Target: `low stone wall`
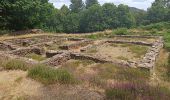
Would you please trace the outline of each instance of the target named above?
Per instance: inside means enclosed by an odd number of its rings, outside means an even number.
[[[152,46],[154,44],[150,43],[141,41],[134,41],[120,40],[108,40],[105,42],[112,43],[126,43],[139,45]]]
[[[82,41],[69,45],[60,46],[60,48],[65,50],[78,49],[78,48],[86,46],[93,43],[93,41],[91,40],[86,40]]]
[[[91,44],[84,47],[79,50],[82,52],[84,52],[92,48],[97,46],[102,45],[107,42],[103,41],[100,41],[102,42],[98,42],[97,44]]]
[[[34,53],[40,55],[42,55],[45,51],[40,48],[36,47],[31,47],[33,48],[29,47],[26,47],[28,48],[21,48],[17,50],[11,51],[10,54],[21,56],[24,56],[30,53]]]
[[[46,60],[41,62],[43,64],[45,64],[51,66],[57,66],[65,63],[69,60],[71,59],[70,53],[61,53],[63,54],[58,54]]]
[[[82,41],[86,39],[83,38],[68,38],[69,41]]]
[[[6,42],[0,42],[0,50],[3,51],[8,51],[15,50],[19,47]]]
[[[115,65],[117,65],[123,67],[136,67],[137,63],[136,62],[128,61],[121,60],[117,61],[108,60],[97,57],[92,56],[83,54],[75,53],[71,53],[71,59],[75,59],[86,60],[91,60],[97,63],[111,63]]]
[[[62,51],[57,51],[49,50],[47,51],[46,52],[46,57],[49,58],[59,54],[65,53]]]
[[[138,63],[138,67],[151,68],[153,68],[155,65],[156,59],[159,54],[160,51],[163,47],[164,46],[163,42],[164,44],[163,37],[159,37],[159,38],[152,46],[145,55],[142,60]]]

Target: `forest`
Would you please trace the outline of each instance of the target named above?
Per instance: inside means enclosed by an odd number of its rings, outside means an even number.
[[[64,5],[59,9],[55,8],[51,2],[50,4],[48,0],[1,0],[0,3],[0,9],[1,13],[0,20],[0,29],[2,34],[5,31],[13,31],[24,30],[28,29],[39,28],[45,31],[50,32],[54,32],[58,33],[62,32],[67,33],[81,33],[98,31],[102,31],[108,29],[115,29],[123,27],[128,28],[137,27],[143,25],[148,25],[152,23],[165,22],[170,21],[170,1],[168,0],[155,0],[155,2],[153,2],[151,7],[147,9],[147,11],[121,4],[120,5],[116,5],[112,3],[106,3],[102,5],[101,6],[97,0],[87,0],[84,2],[81,0],[71,0],[71,3],[69,7],[65,5]]]

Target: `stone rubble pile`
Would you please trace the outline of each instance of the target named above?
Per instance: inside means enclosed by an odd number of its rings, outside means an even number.
[[[63,54],[58,54],[46,60],[41,62],[43,64],[45,64],[51,66],[57,66],[65,63],[66,62],[71,59],[70,53],[61,53]]]

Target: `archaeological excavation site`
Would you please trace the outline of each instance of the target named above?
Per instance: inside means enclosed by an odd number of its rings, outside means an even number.
[[[69,100],[67,99],[79,100],[83,98],[83,100],[104,100],[111,97],[109,97],[109,92],[114,92],[114,89],[119,87],[122,89],[132,88],[137,89],[131,94],[139,93],[140,88],[144,91],[150,91],[148,92],[156,91],[157,96],[162,95],[153,87],[146,88],[150,85],[147,84],[156,84],[154,80],[158,81],[155,75],[155,68],[159,65],[158,61],[162,61],[168,58],[161,57],[166,55],[164,48],[164,40],[162,36],[151,36],[129,35],[112,35],[104,33],[98,32],[100,33],[92,33],[83,35],[79,34],[75,34],[71,35],[67,34],[53,35],[55,34],[32,34],[17,36],[5,37],[1,38],[0,45],[0,62],[2,67],[0,67],[1,74],[0,75],[0,79],[4,81],[1,83],[0,90],[2,87],[4,91],[0,91],[4,95],[0,95],[0,99],[4,99],[7,100],[12,99],[16,100],[20,99],[37,100],[54,100],[58,99]],[[92,37],[100,35],[97,39]],[[162,94],[166,96],[164,98],[168,97],[168,94]],[[146,93],[142,93],[142,95],[149,95]]]
[[[119,66],[126,67],[141,68],[152,69],[154,66],[161,49],[163,48],[163,37],[159,36],[113,36],[108,38],[98,39],[96,40],[87,38],[79,37],[66,37],[54,35],[40,35],[42,36],[37,36],[25,38],[21,38],[7,39],[0,42],[0,54],[6,58],[11,59],[17,59],[22,60],[27,63],[31,65],[38,64],[43,64],[48,65],[52,67],[56,67],[57,68],[71,60],[87,60],[91,61],[95,63],[108,63]]]

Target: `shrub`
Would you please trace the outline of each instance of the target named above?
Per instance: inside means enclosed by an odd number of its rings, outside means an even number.
[[[169,98],[170,98],[170,91],[168,89],[161,87],[157,86],[155,87],[148,85],[150,84],[144,83],[139,83],[130,82],[126,83],[120,83],[114,84],[110,87],[112,88],[106,89],[106,96],[107,100],[145,100],[143,99],[150,100],[165,100]]]
[[[127,28],[119,28],[115,30],[113,30],[113,34],[116,35],[127,35],[128,33]]]
[[[45,84],[52,84],[57,82],[63,84],[71,84],[75,82],[75,80],[72,74],[71,74],[67,71],[63,69],[54,69],[50,67],[48,67],[44,65],[37,65],[35,66],[31,69],[28,71],[28,76]]]
[[[8,61],[4,64],[3,68],[4,66],[4,69],[11,70],[19,70],[17,69],[21,70],[25,70],[24,71],[28,69],[29,66],[23,61],[15,59],[13,59]]]

